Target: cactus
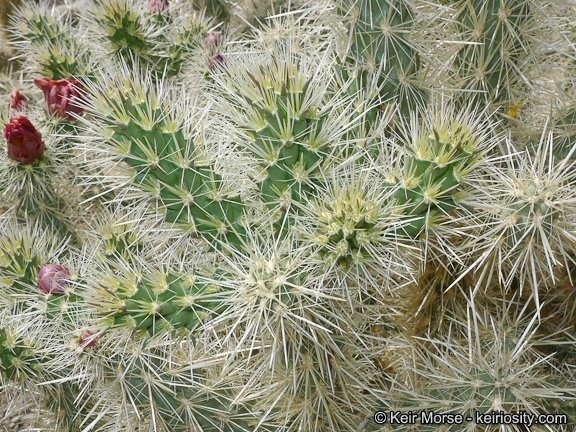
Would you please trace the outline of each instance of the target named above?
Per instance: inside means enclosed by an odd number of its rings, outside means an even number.
[[[164,273],[139,274],[132,269],[126,267],[122,276],[110,274],[100,276],[101,282],[95,292],[88,294],[96,306],[96,314],[103,317],[103,324],[110,328],[122,327],[130,330],[147,332],[152,336],[164,330],[179,329],[185,327],[189,330],[194,330],[212,317],[224,314],[226,309],[225,302],[226,292],[215,283],[210,283],[210,278],[205,281],[197,274],[180,275],[172,273]]]
[[[413,240],[428,230],[439,231],[442,220],[455,210],[463,207],[462,203],[466,195],[465,185],[485,163],[485,157],[492,144],[488,134],[490,126],[486,123],[482,124],[478,123],[478,113],[468,111],[458,111],[448,105],[428,110],[427,117],[421,123],[413,116],[408,130],[404,134],[403,160],[390,173],[389,188],[397,188],[391,196],[398,204],[405,207],[404,213],[411,218],[409,226],[401,228]]]
[[[243,230],[241,219],[244,207],[238,196],[228,196],[235,192],[222,189],[222,176],[212,169],[213,162],[207,158],[209,151],[206,147],[203,127],[191,127],[188,119],[194,114],[203,116],[202,109],[186,110],[195,108],[185,100],[178,102],[166,95],[176,93],[154,86],[150,75],[134,75],[125,68],[125,75],[118,82],[111,76],[107,86],[92,85],[85,106],[89,112],[99,117],[102,121],[97,128],[107,152],[126,163],[130,168],[127,177],[133,182],[139,198],[143,197],[153,202],[156,210],[164,215],[166,221],[213,238],[225,237],[236,243]],[[115,92],[109,97],[104,95],[111,91]],[[170,117],[164,116],[168,112],[172,113]],[[114,91],[119,86],[124,88]]]
[[[453,321],[451,331],[455,332],[448,341],[445,336],[440,339],[424,339],[415,346],[417,361],[412,365],[406,365],[412,374],[409,386],[399,389],[399,394],[390,398],[389,409],[405,412],[442,412],[476,419],[476,413],[516,413],[522,410],[531,414],[544,414],[551,405],[561,406],[564,402],[569,406],[571,397],[564,399],[562,388],[548,376],[548,370],[559,366],[552,364],[553,360],[539,352],[538,347],[546,344],[533,329],[534,317],[522,316],[522,310],[512,302],[505,306],[496,307],[491,323],[478,304],[477,310],[469,312],[469,318],[475,326],[466,329],[464,321]],[[433,430],[437,425],[421,423],[419,414],[416,425],[398,425],[398,430],[411,430],[426,431]],[[469,430],[485,430],[484,426],[473,421],[465,421]],[[372,430],[384,430],[372,423]],[[455,430],[463,425],[455,426],[448,430]],[[576,420],[570,417],[570,424]],[[562,409],[557,413],[567,413]]]
[[[24,57],[26,66],[31,72],[39,74],[53,80],[58,80],[83,75],[90,73],[92,61],[89,52],[88,47],[79,40],[70,15],[60,16],[53,8],[49,8],[47,3],[36,5],[27,2],[13,18],[14,25],[13,30],[20,53]]]
[[[319,183],[322,172],[334,157],[334,153],[343,151],[332,144],[343,139],[345,133],[350,127],[348,119],[350,102],[330,88],[332,77],[324,73],[330,68],[329,64],[314,65],[310,59],[293,55],[291,45],[273,48],[272,53],[239,60],[223,67],[221,73],[217,73],[214,78],[230,101],[224,102],[224,109],[228,117],[246,132],[240,139],[251,155],[258,160],[260,167],[257,173],[262,200],[272,208],[289,209],[293,202],[299,202]]]
[[[178,74],[191,57],[190,53],[199,49],[202,42],[209,32],[212,23],[201,13],[195,12],[183,5],[175,9],[167,3],[147,4],[142,0],[111,0],[93,3],[90,15],[91,23],[99,33],[97,43],[103,46],[111,54],[119,59],[123,59],[130,65],[138,64],[144,67],[152,68],[161,74],[172,76]]]
[[[372,418],[377,409],[473,416],[490,411],[568,414],[568,424],[538,427],[568,432],[574,428],[574,326],[576,241],[572,96],[533,65],[549,47],[561,52],[545,61],[560,85],[570,80],[573,68],[559,66],[567,44],[538,41],[538,22],[554,37],[567,33],[562,19],[541,20],[554,6],[528,0],[368,1],[291,4],[245,33],[235,33],[189,2],[150,0],[88,0],[83,8],[25,2],[12,18],[12,42],[23,69],[1,80],[0,98],[3,132],[0,154],[0,390],[14,401],[34,399],[34,427],[42,430],[111,432],[146,431],[249,432],[413,430],[500,431],[466,421],[461,425],[377,425]],[[544,110],[544,97],[562,100]],[[423,55],[425,45],[434,50],[432,57]]]
[[[487,2],[475,2],[471,1],[461,2],[457,17],[457,33],[461,35],[462,41],[471,42],[462,46],[456,56],[454,65],[460,88],[467,92],[474,92],[470,97],[467,93],[461,97],[462,103],[477,103],[491,105],[496,107],[503,106],[508,110],[518,105],[518,88],[528,84],[523,70],[531,53],[529,49],[531,27],[535,26],[533,12],[536,6],[526,0],[492,0]]]
[[[105,378],[110,386],[120,387],[124,403],[128,403],[137,410],[140,418],[137,423],[149,424],[153,428],[163,427],[176,431],[188,430],[192,427],[204,431],[220,431],[237,432],[249,430],[256,415],[240,403],[235,407],[231,406],[226,384],[213,383],[205,377],[203,372],[192,365],[183,364],[168,360],[162,350],[149,349],[138,357],[133,358],[120,356],[109,358],[105,370]],[[193,376],[174,375],[176,370],[187,367],[193,371]],[[128,425],[135,419],[127,419]]]
[[[410,31],[413,26],[413,18],[408,3],[403,0],[387,0],[383,3],[370,0],[344,1],[341,8],[348,13],[346,17],[352,27],[350,32],[351,36],[350,53],[351,61],[358,64],[362,68],[364,85],[366,88],[369,81],[375,81],[379,88],[380,98],[382,102],[391,100],[400,106],[400,112],[404,115],[409,116],[409,112],[425,101],[425,93],[414,83],[420,68],[420,55],[408,38]]]
[[[471,242],[471,248],[482,248],[483,254],[476,262],[482,271],[496,267],[498,277],[503,286],[509,287],[516,277],[521,289],[527,282],[537,296],[539,287],[544,288],[554,283],[557,276],[557,269],[564,266],[573,249],[571,212],[573,203],[572,192],[573,188],[574,164],[571,151],[558,161],[554,152],[555,140],[552,133],[543,133],[539,143],[532,153],[528,150],[506,158],[506,164],[496,171],[492,171],[484,196],[474,205],[478,210],[488,212],[491,217],[485,217],[486,224],[479,233],[479,237]],[[494,266],[494,260],[499,261]]]

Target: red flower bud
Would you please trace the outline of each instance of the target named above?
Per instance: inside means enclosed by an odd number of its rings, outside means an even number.
[[[204,45],[206,48],[211,50],[216,49],[220,46],[220,38],[216,33],[212,32],[205,38],[204,43]]]
[[[40,133],[35,128],[27,118],[23,116],[10,119],[10,122],[6,125],[2,136],[7,140],[7,154],[10,159],[17,161],[24,165],[33,163],[35,160],[40,159],[43,155],[45,147]]]
[[[25,97],[18,91],[14,91],[11,95],[10,109],[16,111],[22,110],[20,109],[24,108],[24,109],[28,108],[28,106]]]
[[[169,0],[149,0],[147,5],[147,9],[150,13],[154,14],[162,12],[166,9],[168,8]]]
[[[213,69],[217,66],[221,67],[223,66],[225,62],[225,58],[221,54],[217,54],[213,56],[212,56],[209,62],[209,69]]]
[[[64,289],[70,277],[70,271],[65,267],[60,265],[50,264],[42,264],[38,276],[37,284],[40,291],[45,294],[50,294],[59,295],[64,293]]]
[[[47,112],[51,115],[56,115],[62,118],[68,119],[72,118],[71,113],[79,114],[84,110],[73,103],[83,100],[79,82],[75,80],[73,81],[67,79],[55,80],[50,80],[47,78],[38,78],[34,80],[34,84],[44,92],[46,106]]]
[[[98,337],[96,336],[94,332],[88,331],[84,331],[81,335],[79,344],[80,348],[84,349],[85,350],[92,347],[96,345],[98,341]]]

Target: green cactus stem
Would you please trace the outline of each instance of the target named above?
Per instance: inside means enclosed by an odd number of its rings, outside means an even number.
[[[488,1],[465,1],[460,3],[460,9],[457,16],[457,31],[461,36],[463,41],[473,42],[462,46],[455,59],[455,66],[460,88],[464,90],[459,99],[463,105],[475,104],[512,107],[518,104],[513,91],[526,84],[522,69],[527,55],[527,47],[529,43],[529,27],[534,25],[532,7],[529,0],[490,0]]]
[[[405,0],[387,0],[383,1],[369,0],[345,0],[342,5],[347,14],[347,18],[351,26],[351,38],[350,57],[355,66],[359,64],[362,69],[364,86],[372,85],[378,87],[381,101],[393,101],[399,105],[401,114],[405,116],[426,100],[425,93],[413,82],[420,68],[420,56],[413,43],[407,39],[413,26],[413,19],[412,14]]]

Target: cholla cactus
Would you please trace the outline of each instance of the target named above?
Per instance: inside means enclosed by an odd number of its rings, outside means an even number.
[[[322,172],[332,161],[336,154],[344,151],[346,143],[345,134],[353,125],[352,100],[344,91],[331,88],[333,75],[331,63],[335,60],[325,56],[318,65],[315,59],[293,53],[291,45],[273,47],[271,51],[253,56],[231,59],[214,78],[229,100],[225,104],[226,115],[236,124],[248,132],[239,138],[261,165],[257,175],[263,201],[270,204],[272,208],[288,209],[292,203],[303,200],[307,192],[311,191],[318,182]]]
[[[415,82],[420,66],[420,57],[417,49],[409,38],[410,31],[413,26],[413,19],[409,4],[404,0],[388,0],[381,2],[366,0],[351,1],[345,0],[342,4],[343,9],[350,24],[351,45],[350,49],[351,61],[361,68],[365,78],[364,85],[373,80],[377,82],[380,87],[380,94],[382,102],[391,100],[399,105],[401,113],[406,115],[425,99],[425,95]]]
[[[150,7],[146,7],[146,2],[129,0],[112,0],[108,1],[95,3],[91,12],[94,28],[99,30],[102,44],[107,47],[110,54],[132,61],[139,60],[143,65],[154,64],[155,60],[155,49],[161,28],[155,25],[155,14],[161,10],[157,7],[152,11]]]
[[[108,328],[122,327],[130,331],[140,331],[147,332],[152,336],[167,330],[177,330],[184,327],[193,331],[214,317],[225,314],[227,308],[225,301],[229,294],[217,285],[217,280],[213,282],[208,276],[202,277],[198,274],[176,274],[166,270],[143,273],[120,262],[114,269],[116,274],[110,272],[95,276],[101,282],[93,284],[94,288],[86,294],[96,306],[95,313],[101,317],[101,326]]]
[[[559,371],[559,365],[554,363],[552,358],[541,353],[538,348],[547,342],[539,338],[535,315],[524,315],[522,308],[512,302],[488,311],[477,305],[469,309],[467,315],[456,319],[449,332],[438,338],[428,338],[414,342],[415,362],[406,365],[410,375],[408,386],[398,382],[397,394],[389,398],[390,409],[406,412],[435,412],[472,417],[475,421],[465,421],[460,427],[467,431],[488,430],[515,430],[513,425],[501,427],[497,425],[485,426],[476,422],[476,413],[517,413],[522,411],[529,415],[545,414],[552,404],[560,407],[574,398],[568,397],[554,379],[550,379],[549,371]],[[412,430],[425,431],[434,430],[436,426],[423,422],[419,416],[415,425],[398,426],[398,430]],[[384,430],[375,426],[370,430]],[[576,420],[570,417],[570,425]],[[565,413],[561,407],[558,413]]]
[[[360,284],[369,279],[371,287],[389,289],[390,277],[405,278],[418,267],[418,249],[409,243],[401,233],[405,224],[401,218],[402,209],[397,205],[389,189],[385,186],[383,177],[375,173],[376,169],[367,165],[353,164],[342,169],[343,173],[333,169],[330,178],[323,179],[326,186],[317,188],[313,195],[300,206],[303,216],[296,218],[296,231],[304,247],[315,247],[314,251],[322,263],[321,272],[325,272],[326,276],[352,277],[357,273],[355,278]]]
[[[115,404],[122,406],[117,420],[128,427],[147,427],[153,430],[166,430],[183,431],[192,429],[204,431],[222,431],[237,432],[249,430],[254,423],[255,414],[243,404],[232,404],[226,381],[217,378],[217,366],[208,362],[203,366],[199,367],[204,360],[196,357],[196,363],[187,361],[188,355],[182,356],[183,351],[174,344],[160,343],[153,347],[147,347],[139,341],[133,342],[124,347],[126,351],[110,352],[111,346],[94,347],[104,366],[100,391],[110,399],[103,401],[102,411],[113,409]]]
[[[405,145],[402,163],[396,165],[390,175],[391,185],[398,185],[399,189],[393,195],[399,204],[406,204],[406,214],[415,217],[410,227],[404,229],[413,239],[425,231],[438,229],[441,220],[460,205],[465,196],[463,187],[486,162],[486,154],[493,145],[489,123],[481,121],[482,116],[474,111],[458,111],[448,105],[439,106],[444,101],[437,101],[438,108],[432,107],[421,121],[415,116],[411,119],[408,131],[404,133]]]
[[[139,64],[144,67],[152,68],[161,74],[171,76],[179,73],[186,62],[190,60],[192,53],[199,50],[204,39],[208,36],[213,23],[201,13],[195,12],[182,3],[174,7],[167,1],[125,0],[111,0],[107,1],[92,2],[89,18],[89,25],[98,32],[94,43],[118,59],[123,59],[130,65]]]
[[[516,117],[515,111],[509,111],[523,101],[518,100],[518,90],[529,85],[526,75],[526,67],[530,65],[530,57],[534,53],[529,49],[531,29],[537,26],[534,15],[537,6],[529,0],[493,0],[486,2],[467,1],[458,3],[457,26],[456,32],[464,43],[455,58],[455,68],[460,88],[468,92],[474,92],[472,99],[466,93],[460,99],[464,105],[473,102],[478,102],[496,107],[505,106],[509,117]]]
[[[37,428],[59,432],[221,432],[297,432],[396,430],[492,431],[472,421],[457,425],[376,425],[372,420],[377,409],[471,415],[494,411],[575,414],[575,244],[573,100],[531,64],[545,45],[533,37],[542,12],[552,7],[527,0],[460,1],[456,4],[398,0],[316,3],[308,8],[283,10],[246,34],[235,34],[186,1],[88,0],[85,8],[53,8],[28,2],[14,15],[12,33],[23,68],[17,83],[15,74],[0,85],[4,150],[0,150],[0,353],[1,389],[13,400],[34,398]],[[543,138],[536,145],[510,128],[520,102],[526,102],[521,118]],[[565,98],[548,114],[536,97]],[[572,431],[576,420],[570,416],[565,426],[540,425],[542,430]],[[420,54],[425,45],[435,46],[436,60]],[[510,118],[495,123],[492,107]],[[551,18],[546,31],[561,33]],[[522,91],[531,79],[534,95]],[[454,13],[451,25],[443,18]]]
[[[181,228],[195,231],[216,238],[227,236],[232,239],[238,236],[243,230],[240,219],[243,213],[243,206],[234,190],[223,182],[221,176],[211,168],[217,157],[207,145],[206,138],[207,130],[203,124],[191,124],[194,116],[207,117],[207,110],[176,94],[177,88],[167,88],[153,83],[151,75],[131,72],[125,66],[121,77],[110,76],[97,84],[88,84],[86,102],[82,105],[99,120],[87,120],[87,125],[99,136],[102,143],[102,150],[112,161],[120,159],[130,167],[122,177],[115,175],[116,188],[133,182],[134,193],[123,198],[152,201],[152,208],[164,214],[167,222],[178,224]]]
[[[72,18],[69,14],[61,16],[54,7],[49,7],[48,3],[35,4],[31,3],[26,3],[13,18],[13,31],[16,41],[16,45],[19,49],[19,56],[23,56],[25,65],[31,72],[39,74],[53,80],[58,80],[80,75],[89,74],[91,67],[91,58],[87,47],[79,38],[77,33],[72,24]]]
[[[555,158],[553,134],[544,133],[533,154],[527,150],[516,154],[510,146],[510,153],[502,167],[492,172],[486,183],[485,196],[476,208],[483,208],[491,216],[485,218],[486,224],[478,235],[478,239],[471,242],[472,248],[477,248],[484,243],[482,256],[478,259],[477,264],[481,264],[481,273],[487,272],[489,278],[495,270],[500,283],[508,287],[516,277],[521,289],[527,282],[537,294],[539,287],[554,285],[559,268],[568,268],[574,246],[573,226],[574,186],[574,162],[572,158],[573,149],[560,160]]]

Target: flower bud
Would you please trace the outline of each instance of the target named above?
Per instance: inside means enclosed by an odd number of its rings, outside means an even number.
[[[212,56],[209,62],[209,69],[213,69],[217,66],[221,67],[223,66],[225,62],[225,58],[221,54],[217,54],[213,56]]]
[[[84,349],[85,350],[92,347],[96,345],[98,341],[98,338],[94,332],[88,331],[84,331],[81,335],[79,344],[80,348]]]
[[[205,48],[210,49],[208,50],[213,50],[217,49],[220,45],[220,38],[216,33],[212,32],[205,38],[204,43]]]
[[[21,111],[19,110],[24,109],[28,108],[28,106],[25,97],[18,91],[14,91],[11,95],[11,99],[9,108],[13,111]]]
[[[59,295],[64,293],[64,288],[67,284],[70,277],[70,272],[66,267],[54,264],[42,264],[38,276],[37,285],[38,283],[38,288],[42,293],[47,294]]]
[[[168,8],[169,0],[149,0],[147,6],[147,11],[153,14],[164,12],[163,11]]]
[[[20,162],[23,165],[30,164],[42,157],[44,152],[45,147],[40,133],[35,128],[27,118],[23,116],[10,119],[9,123],[6,125],[2,136],[7,140],[7,154],[10,159]]]
[[[80,88],[80,84],[77,80],[72,81],[67,79],[55,80],[49,80],[48,78],[34,79],[34,84],[44,92],[46,107],[47,112],[51,115],[56,115],[62,118],[68,119],[72,118],[71,113],[79,114],[84,110],[73,103],[83,100]]]

